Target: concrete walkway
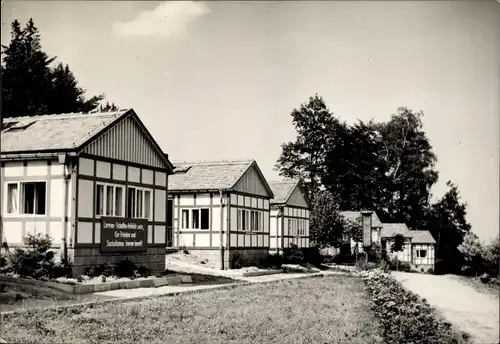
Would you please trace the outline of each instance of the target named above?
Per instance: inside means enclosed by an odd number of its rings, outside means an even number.
[[[186,284],[174,286],[165,286],[153,288],[121,289],[94,293],[95,295],[99,295],[123,299],[164,295],[193,292],[199,290],[218,289],[241,284],[258,283],[263,283],[291,279],[306,278],[344,274],[343,272],[327,271],[323,271],[318,273],[286,273],[249,277],[238,277],[234,283],[230,283],[206,285],[192,285]]]
[[[449,321],[464,331],[468,332],[472,337],[472,342],[479,344],[492,344],[499,343],[499,325],[500,321],[499,316],[499,305],[498,300],[494,296],[479,292],[472,287],[461,283],[451,276],[441,275],[430,275],[411,273],[393,272],[392,276],[402,283],[404,287],[426,299],[433,306]]]

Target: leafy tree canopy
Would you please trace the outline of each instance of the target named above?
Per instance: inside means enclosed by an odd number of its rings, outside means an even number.
[[[301,177],[304,181],[311,199],[319,196],[322,200],[312,204],[320,209],[312,211],[323,217],[322,221],[311,223],[311,231],[335,228],[324,224],[325,216],[320,213],[329,207],[325,204],[324,191],[331,195],[331,202],[336,201],[335,208],[339,210],[375,210],[382,222],[401,222],[406,224],[410,230],[429,230],[437,242],[437,257],[450,263],[450,267],[460,264],[460,253],[457,249],[466,233],[470,232],[470,225],[466,219],[467,204],[460,199],[458,187],[451,182],[447,183],[449,189],[441,199],[433,203],[431,199],[431,188],[437,183],[439,175],[436,169],[437,158],[423,127],[423,113],[400,106],[387,122],[362,121],[349,125],[334,117],[322,97],[315,95],[297,109],[292,110],[291,115],[297,134],[296,141],[282,144],[282,150],[275,167],[283,177]]]

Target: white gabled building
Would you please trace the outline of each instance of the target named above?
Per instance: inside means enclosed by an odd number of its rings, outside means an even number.
[[[169,177],[168,205],[169,211],[168,225],[174,230],[174,247],[187,250],[198,257],[208,259],[211,266],[221,269],[231,268],[237,256],[242,257],[249,264],[255,264],[269,253],[270,201],[273,194],[256,161],[252,160],[231,161],[185,162],[175,164],[174,174]]]
[[[287,180],[283,181],[275,181],[269,183],[275,197],[271,201],[271,213],[270,250],[277,253],[282,253],[284,249],[291,248],[292,244],[296,245],[300,248],[307,248],[310,246],[309,233],[309,226],[311,206],[310,202],[300,180]]]

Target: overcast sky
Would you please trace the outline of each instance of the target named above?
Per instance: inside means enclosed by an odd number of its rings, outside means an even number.
[[[425,112],[424,126],[438,157],[439,182],[433,191],[436,198],[442,196],[448,179],[458,184],[462,195],[469,205],[468,218],[477,234],[485,240],[499,233],[500,3],[493,1],[408,1],[238,2],[176,3],[117,1],[7,1],[3,2],[1,44],[8,43],[10,22],[16,18],[23,22],[32,16],[41,33],[43,50],[70,65],[81,85],[91,94],[103,93],[122,108],[134,108],[158,142],[174,161],[255,158],[269,181],[278,178],[273,166],[280,153],[280,144],[296,137],[289,112],[316,93],[322,96],[334,114],[352,124],[358,119],[387,121],[400,105]]]

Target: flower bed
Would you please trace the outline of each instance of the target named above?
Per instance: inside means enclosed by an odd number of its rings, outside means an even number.
[[[388,344],[410,343],[417,344],[433,344],[468,343],[468,337],[465,333],[461,335],[454,331],[451,324],[439,318],[433,309],[426,300],[408,291],[389,274],[385,273],[379,269],[368,271],[364,271],[360,273],[372,298],[374,311],[384,327],[384,336]]]
[[[175,275],[159,277],[152,276],[150,277],[140,277],[133,279],[127,278],[101,277],[91,278],[87,276],[78,279],[61,277],[54,279],[42,279],[24,278],[14,274],[0,276],[0,282],[11,285],[25,285],[45,287],[54,289],[71,294],[83,294],[120,289],[146,288],[157,287],[167,285],[177,285],[183,283],[192,283],[190,276],[179,276]]]

